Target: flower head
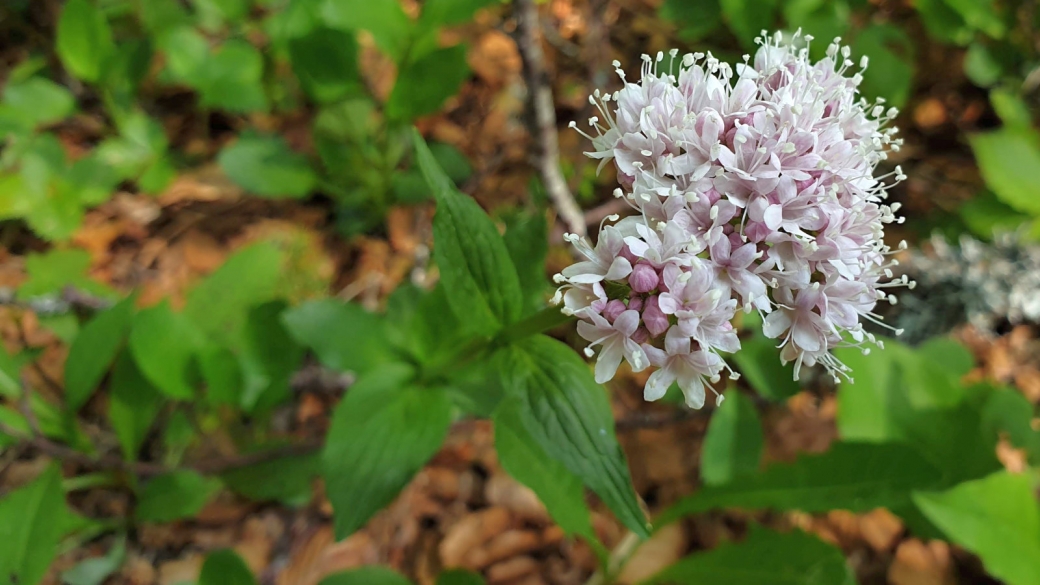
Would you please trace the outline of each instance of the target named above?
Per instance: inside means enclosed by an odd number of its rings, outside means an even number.
[[[740,351],[740,342],[730,322],[738,308],[763,314],[763,334],[778,341],[781,361],[794,361],[796,380],[801,367],[822,364],[836,377],[848,370],[828,352],[836,346],[875,342],[861,323],[880,319],[872,312],[878,300],[895,300],[882,289],[905,281],[881,282],[891,277],[888,246],[883,243],[883,225],[895,221],[897,206],[884,204],[890,186],[904,177],[898,166],[889,175],[875,176],[874,170],[900,142],[886,125],[897,112],[858,97],[861,73],[854,73],[849,49],[834,41],[821,61],[812,62],[806,45],[812,38],[798,33],[785,41],[780,35],[758,38],[759,50],[734,68],[709,54],[669,54],[675,75],[658,72],[665,55],[644,56],[639,80],[629,81],[615,62],[623,87],[614,93],[595,92],[591,100],[601,112],[591,120],[593,150],[587,154],[604,164],[614,161],[622,188],[614,193],[628,202],[635,214],[601,230],[596,246],[571,238],[586,259],[557,274],[568,310],[580,317],[579,333],[600,349],[596,380],[610,379],[623,358],[637,371],[654,365],[645,393],[647,400],[658,399],[672,382],[678,382],[692,407],[702,406],[705,390],[727,367],[720,354]]]

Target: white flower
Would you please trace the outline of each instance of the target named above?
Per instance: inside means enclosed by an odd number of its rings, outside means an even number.
[[[628,362],[634,371],[641,371],[650,365],[643,348],[631,338],[639,326],[639,313],[633,309],[621,313],[612,324],[598,314],[590,313],[590,321],[579,321],[577,329],[579,334],[590,343],[585,353],[592,355],[592,348],[595,344],[601,346],[595,370],[596,383],[604,383],[612,379],[623,358]]]

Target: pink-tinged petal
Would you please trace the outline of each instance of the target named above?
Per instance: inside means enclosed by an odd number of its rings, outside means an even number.
[[[661,313],[670,314],[675,314],[678,310],[682,308],[682,302],[670,292],[661,292],[661,294],[657,296],[657,308],[659,308]]]
[[[777,310],[767,316],[763,322],[763,334],[768,338],[774,339],[779,337],[789,329],[792,321],[787,310]]]
[[[773,230],[777,229],[781,224],[783,220],[783,208],[779,205],[769,205],[766,209],[763,215],[763,220],[767,227]]]
[[[623,351],[622,344],[612,340],[602,347],[595,368],[595,381],[600,384],[604,384],[609,381],[614,377],[623,357]]]
[[[584,261],[576,263],[565,268],[561,272],[563,276],[573,283],[582,284],[589,284],[603,280],[602,268],[596,263],[589,261]]]
[[[649,359],[641,347],[639,343],[631,339],[626,339],[624,342],[624,356],[630,367],[633,372],[641,372],[651,365]]]
[[[729,265],[734,268],[746,268],[754,262],[758,253],[757,246],[753,244],[745,244],[729,255]]]
[[[705,390],[702,376],[690,368],[684,368],[684,370],[678,377],[678,382],[684,396],[686,405],[690,408],[695,409],[699,409],[703,407],[705,402]]]
[[[625,242],[627,245],[630,252],[637,258],[642,258],[650,247],[647,243],[640,239],[635,237],[630,236],[625,238]]]
[[[671,385],[675,380],[675,376],[669,368],[664,368],[656,371],[649,377],[644,388],[644,399],[647,401],[654,401],[658,400],[664,396]]]
[[[791,330],[793,340],[798,347],[804,350],[812,352],[821,350],[824,342],[819,332],[806,323],[803,324],[800,319]]]
[[[650,361],[651,365],[661,367],[666,363],[669,357],[665,351],[659,348],[653,346],[647,343],[643,343],[641,346]]]
[[[614,322],[614,328],[622,335],[629,338],[639,326],[640,318],[640,312],[633,310],[626,310],[620,314]]]
[[[619,256],[612,261],[604,277],[605,280],[616,281],[620,280],[628,276],[632,270],[632,266],[628,259]]]
[[[616,332],[612,327],[600,327],[585,321],[578,321],[577,326],[577,332],[582,338],[591,343],[595,342]]]
[[[689,354],[691,350],[691,341],[689,336],[685,335],[677,328],[671,328],[668,332],[665,339],[665,350],[667,354],[672,356]]]

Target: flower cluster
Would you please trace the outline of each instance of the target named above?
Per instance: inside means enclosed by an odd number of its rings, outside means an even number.
[[[586,355],[598,354],[595,378],[602,384],[613,377],[623,358],[635,372],[654,366],[644,391],[646,400],[658,399],[677,381],[690,407],[703,406],[706,388],[729,369],[719,353],[739,351],[741,344],[731,322],[737,309],[761,313],[765,336],[777,339],[782,362],[794,362],[796,380],[801,366],[824,365],[836,378],[849,370],[828,351],[840,345],[880,343],[861,326],[861,320],[878,321],[873,309],[878,300],[896,301],[884,288],[908,283],[902,278],[892,280],[890,250],[882,241],[884,224],[896,221],[897,204],[885,205],[886,190],[903,176],[899,168],[887,176],[874,177],[874,168],[901,144],[887,124],[897,112],[858,97],[861,73],[850,75],[849,49],[835,40],[822,60],[812,64],[798,32],[788,41],[762,34],[756,55],[733,68],[708,54],[671,55],[667,68],[675,74],[658,73],[666,58],[644,56],[640,82],[627,82],[618,62],[614,62],[625,87],[612,94],[595,93],[590,99],[602,116],[590,118],[594,151],[586,153],[604,165],[613,159],[622,186],[614,195],[627,201],[636,213],[600,229],[596,245],[568,234],[567,238],[587,258],[556,275],[565,312],[579,316],[578,333],[590,343]]]

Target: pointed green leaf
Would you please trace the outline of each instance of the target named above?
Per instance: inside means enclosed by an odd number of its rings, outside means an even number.
[[[326,490],[334,509],[334,525],[337,538],[345,538],[360,528],[378,511],[391,502],[412,477],[440,447],[452,420],[450,399],[443,389],[418,388],[412,385],[413,371],[408,366],[392,364],[369,374],[352,387],[334,412],[322,459]]]
[[[237,553],[231,550],[220,550],[209,554],[202,567],[198,581],[198,585],[256,585],[256,580],[249,568]]]
[[[365,0],[319,0],[321,4],[321,14],[328,26],[352,31],[365,30],[371,34],[377,46],[396,61],[400,62],[406,54],[414,26],[398,2],[388,2]]]
[[[247,134],[240,137],[238,141],[223,150],[218,157],[219,164],[229,178],[252,194],[265,197],[284,197],[297,198],[305,196],[312,191],[316,184],[317,178],[306,156],[292,151],[280,136]]]
[[[698,492],[685,498],[663,513],[660,522],[665,523],[684,516],[721,508],[796,510],[818,512],[840,509],[861,512],[880,507],[896,508],[908,504],[911,490],[932,488],[941,484],[944,475],[914,450],[905,445],[894,443],[871,444],[859,443],[835,443],[827,452],[817,455],[803,455],[792,464],[775,464],[758,474],[740,478],[726,485],[704,487]]]
[[[1040,214],[1040,147],[1040,134],[1030,129],[1017,129],[1006,128],[995,131],[975,134],[970,137],[970,143],[987,186],[995,193],[1000,200],[1017,210],[1036,216]]]
[[[129,348],[140,371],[154,386],[171,398],[184,400],[191,399],[195,393],[192,375],[192,361],[202,342],[199,331],[183,314],[174,312],[166,300],[159,304],[140,311],[134,318],[129,337]]]
[[[515,321],[519,316],[523,300],[518,277],[505,245],[495,226],[475,201],[457,191],[437,163],[422,137],[416,131],[414,135],[417,162],[437,200],[437,210],[434,220],[435,255],[450,305],[459,318],[470,323],[478,333],[489,335],[497,331],[501,326]]]
[[[125,351],[119,355],[113,370],[109,387],[109,419],[121,446],[124,457],[127,461],[136,461],[143,444],[164,400],[162,395],[140,372],[129,352]]]
[[[758,469],[763,449],[763,435],[761,423],[754,405],[751,400],[739,392],[728,392],[726,402],[716,409],[709,424],[701,451],[701,477],[707,485],[719,485],[728,483],[740,476],[753,474]]]
[[[100,79],[105,62],[114,50],[112,33],[103,13],[89,0],[69,0],[64,6],[58,21],[56,45],[58,54],[66,68],[75,76],[85,81],[95,82]]]
[[[388,568],[376,566],[370,566],[331,575],[322,580],[318,585],[412,585],[410,581],[398,573]]]
[[[7,494],[0,500],[0,542],[4,543],[0,551],[0,576],[12,583],[36,584],[40,582],[58,551],[58,546],[63,530],[63,524],[68,512],[61,484],[62,478],[58,465],[51,465],[38,478],[28,485]]]
[[[518,342],[503,352],[502,382],[510,396],[520,402],[519,413],[525,429],[543,450],[577,476],[607,504],[623,524],[638,535],[648,536],[648,523],[638,503],[624,455],[615,437],[613,417],[605,390],[595,383],[587,365],[571,348],[552,338],[541,335]]]
[[[437,49],[410,63],[404,67],[399,75],[386,105],[386,115],[393,120],[407,121],[436,112],[448,98],[456,94],[462,84],[470,75],[470,70],[466,60],[466,45],[457,45],[441,49]]]
[[[1011,585],[1040,585],[1040,508],[1036,493],[1036,478],[1030,474],[1015,474],[1000,472],[979,480],[963,483],[946,492],[934,493],[915,493],[912,498],[925,516],[946,533],[952,541],[979,555],[988,572]]]
[[[194,471],[182,469],[150,479],[139,495],[135,515],[136,521],[143,522],[163,523],[194,516],[208,503],[220,488],[219,480],[205,477]]]
[[[741,542],[724,544],[713,550],[693,554],[677,562],[651,579],[648,584],[666,583],[678,585],[758,585],[766,583],[773,585],[856,585],[855,577],[841,550],[801,531],[783,534],[752,526],[750,534]]]
[[[382,317],[367,311],[358,304],[339,301],[334,299],[322,299],[304,303],[285,312],[282,318],[289,332],[299,343],[312,349],[321,363],[334,370],[347,371],[363,374],[385,363],[391,358]]]
[[[360,87],[358,63],[358,47],[355,35],[339,30],[324,28],[317,28],[300,37],[289,39],[289,51],[293,69],[307,94],[319,103],[331,103],[339,100]]]
[[[577,534],[594,543],[596,538],[591,526],[590,513],[585,500],[581,480],[543,450],[524,428],[517,401],[509,400],[501,404],[494,414],[495,446],[500,464],[509,475],[535,492],[555,522],[569,534]]]
[[[64,369],[65,395],[68,407],[73,410],[77,410],[85,404],[113,361],[117,353],[123,345],[130,328],[133,317],[135,297],[130,296],[109,309],[99,314],[84,326],[70,348]]]

